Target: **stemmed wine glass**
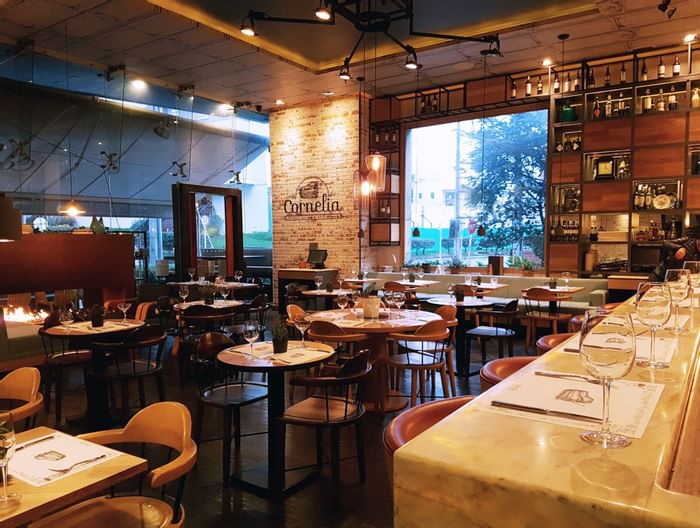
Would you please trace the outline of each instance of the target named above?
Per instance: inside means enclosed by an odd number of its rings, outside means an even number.
[[[338,306],[341,310],[345,310],[349,302],[348,296],[346,294],[342,294],[337,297],[337,301],[336,301]]]
[[[71,326],[74,321],[74,317],[71,311],[66,309],[61,311],[59,315],[59,320],[60,324],[64,327],[67,332],[71,332]]]
[[[189,294],[189,287],[186,285],[181,285],[179,289],[179,295],[182,299],[184,304],[185,301],[186,303],[186,300]]]
[[[406,267],[404,266],[405,267],[401,267],[400,271],[402,275],[402,281],[405,281],[408,271]]]
[[[418,279],[422,281],[425,275],[423,268],[419,268],[419,270],[417,273]]]
[[[562,272],[561,274],[561,278],[563,281],[565,289],[566,288],[568,288],[569,282],[571,276],[570,272]]]
[[[636,343],[634,329],[629,315],[619,315],[609,316],[598,322],[599,314],[593,310],[592,314],[588,312],[581,329],[580,358],[583,366],[588,373],[601,381],[603,390],[603,406],[602,425],[600,431],[586,431],[581,434],[581,438],[589,444],[598,445],[604,448],[621,448],[630,445],[630,439],[623,435],[611,432],[609,415],[611,388],[612,381],[623,377],[629,373],[635,359]]]
[[[252,356],[253,354],[253,343],[258,340],[260,331],[260,327],[257,321],[251,320],[245,320],[244,323],[244,338],[250,345],[250,350],[249,355]]]
[[[123,314],[123,319],[122,323],[126,326],[127,322],[126,316],[127,312],[131,307],[131,303],[124,302],[118,304],[117,307]]]
[[[690,270],[690,281],[692,289],[691,294],[691,308],[695,307],[694,297],[699,293],[697,288],[700,288],[700,261],[686,261],[683,266],[683,269],[687,269]]]
[[[243,272],[239,270],[236,270],[234,274],[234,279],[236,282],[240,282],[243,277]]]
[[[314,278],[314,282],[316,286],[316,288],[320,290],[323,282],[323,277],[320,275],[315,275]]]
[[[405,296],[403,292],[394,292],[393,297],[393,302],[399,311],[403,305],[405,301]]]
[[[361,297],[361,294],[358,292],[354,292],[353,294],[352,292],[353,311],[354,313],[356,307],[360,301]]]
[[[3,494],[0,498],[0,509],[11,507],[21,499],[21,495],[17,493],[12,493],[8,494],[7,488],[8,478],[8,468],[9,462],[15,451],[16,439],[13,424],[11,412],[0,413],[0,468],[2,473],[3,487]]]
[[[671,294],[669,289],[667,283],[653,282],[645,282],[639,284],[636,299],[636,313],[637,317],[641,323],[650,327],[651,333],[650,355],[648,360],[641,360],[637,362],[638,365],[655,369],[659,369],[668,368],[667,364],[656,360],[655,347],[656,331],[668,321],[671,313]]]
[[[384,301],[386,304],[389,310],[389,318],[393,317],[392,316],[392,308],[395,304],[395,292],[394,292],[386,290],[384,292]]]
[[[451,302],[455,289],[454,284],[450,283],[447,287],[447,293],[449,294],[450,302]]]
[[[229,289],[223,284],[222,283],[219,287],[219,292],[222,297],[223,301],[226,301],[226,299],[229,294]]]
[[[690,269],[670,269],[666,271],[665,280],[668,285],[671,294],[671,298],[674,310],[674,324],[673,333],[677,335],[689,331],[679,325],[680,307],[683,301],[687,299],[691,293],[690,278]]]
[[[305,334],[306,330],[310,327],[310,322],[308,318],[306,312],[297,314],[294,318],[294,324],[297,329],[301,334],[302,342],[302,349],[305,345]]]
[[[196,272],[196,268],[192,267],[191,267],[187,269],[187,271],[190,277],[190,281],[193,282],[194,282],[194,276]]]

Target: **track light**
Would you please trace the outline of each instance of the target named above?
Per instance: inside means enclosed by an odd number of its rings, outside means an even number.
[[[320,19],[326,21],[332,19],[332,12],[328,5],[327,0],[321,0],[319,6],[315,12],[315,16]]]
[[[417,56],[415,50],[411,47],[407,45],[407,54],[405,64],[405,68],[409,70],[416,70],[422,67],[417,61]]]
[[[340,70],[338,75],[340,79],[347,81],[352,79],[352,77],[349,70],[349,62],[346,58],[346,60]]]
[[[252,37],[257,35],[254,28],[254,24],[252,14],[251,16],[250,11],[242,20],[240,30],[244,35]]]
[[[676,12],[677,8],[673,7],[670,7],[672,0],[663,0],[657,5],[658,10],[662,12],[662,13],[666,13],[668,19],[672,18]]]

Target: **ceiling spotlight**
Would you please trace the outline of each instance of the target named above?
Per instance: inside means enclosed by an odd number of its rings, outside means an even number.
[[[281,99],[276,99],[274,103],[276,104],[274,105],[284,105],[284,101]]]
[[[320,19],[326,21],[332,19],[332,12],[328,5],[326,0],[321,0],[319,6],[315,12],[315,16]]]
[[[417,61],[417,56],[414,48],[407,46],[407,54],[405,64],[405,68],[409,70],[416,70],[421,68],[421,65]]]
[[[335,95],[335,93],[334,91],[326,90],[322,92],[323,95],[329,97]]]
[[[668,19],[672,18],[676,12],[676,7],[670,7],[672,0],[663,0],[657,6],[658,10],[662,12],[662,13],[666,13]]]
[[[349,70],[349,62],[346,58],[346,60],[340,70],[338,75],[340,79],[347,81],[352,79],[352,77]]]
[[[697,38],[697,35],[695,34],[688,34],[684,36],[683,41],[685,43],[690,43],[694,42]]]
[[[247,36],[253,37],[258,34],[255,32],[253,19],[249,11],[249,13],[242,20],[240,28],[241,33]]]
[[[135,79],[130,82],[132,88],[137,91],[141,91],[145,90],[147,86],[146,82],[140,79]]]
[[[548,67],[552,65],[552,60],[549,58],[545,58],[544,60],[543,58],[542,64],[543,66]]]

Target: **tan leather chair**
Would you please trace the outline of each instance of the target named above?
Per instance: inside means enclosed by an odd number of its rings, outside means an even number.
[[[14,408],[8,409],[12,414],[12,420],[14,424],[21,420],[25,420],[24,430],[35,426],[36,416],[41,409],[43,402],[43,397],[39,390],[41,382],[41,376],[39,370],[33,367],[21,367],[7,374],[4,378],[0,380],[0,400],[6,400],[15,402],[25,402]]]
[[[575,331],[574,333],[570,333],[552,334],[540,337],[536,343],[537,354],[541,355],[562,343],[570,338],[576,334]]]
[[[481,392],[483,392],[487,390],[530,363],[536,359],[536,357],[530,356],[515,356],[517,357],[500,358],[489,362],[480,369]]]

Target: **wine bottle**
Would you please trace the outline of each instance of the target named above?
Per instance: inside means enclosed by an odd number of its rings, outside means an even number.
[[[664,93],[663,88],[660,88],[659,93],[659,97],[657,103],[656,110],[659,112],[664,112],[667,110],[666,105],[666,99]]]
[[[696,88],[694,88],[692,92],[691,101],[691,108],[700,108],[700,89]]]
[[[609,86],[611,83],[611,78],[610,67],[608,66],[607,65],[604,77],[604,82],[605,86]]]
[[[624,85],[627,81],[627,73],[624,61],[621,66],[620,75],[620,83]]]
[[[531,96],[532,90],[532,83],[529,75],[526,80],[525,91],[525,95],[527,96]]]
[[[439,105],[438,100],[436,94],[433,94],[431,100],[431,111],[435,112],[439,111]]]
[[[647,113],[651,111],[652,109],[652,102],[649,89],[646,89],[645,94],[643,97],[642,106],[643,113]]]
[[[675,110],[678,108],[677,97],[675,91],[675,87],[672,85],[670,89],[670,93],[668,97],[668,104],[667,102],[668,110],[671,111]]]
[[[593,68],[590,68],[589,71],[587,83],[587,88],[595,88],[596,84],[594,72]]]
[[[592,113],[593,119],[599,119],[601,115],[601,111],[598,98],[596,95],[594,102],[593,111]]]
[[[555,94],[558,94],[560,91],[560,83],[559,74],[555,72],[555,76],[553,86],[553,90]]]
[[[616,107],[617,107],[617,115],[621,117],[625,115],[626,115],[625,108],[625,103],[624,96],[623,92],[620,92],[618,100]]]
[[[581,71],[577,70],[576,75],[574,81],[574,91],[577,91],[581,89],[581,81],[580,72]]]
[[[613,113],[612,108],[612,98],[611,94],[608,94],[607,97],[605,104],[604,111],[604,117],[607,118],[611,118]]]
[[[542,77],[540,74],[536,87],[536,91],[537,95],[539,95],[543,94],[543,84]]]
[[[665,76],[665,65],[663,61],[663,56],[660,56],[659,61],[659,63],[657,67],[657,77],[660,78],[664,78]]]
[[[674,61],[672,69],[672,75],[675,76],[679,76],[681,73],[681,65],[679,61],[679,57],[676,55]]]
[[[511,99],[513,99],[517,98],[517,88],[515,80],[513,80],[511,86]]]
[[[647,81],[648,79],[648,71],[645,59],[642,59],[641,79],[643,81]]]
[[[568,93],[570,91],[571,87],[571,83],[570,72],[567,72],[566,78],[563,85],[563,91],[564,93]]]

